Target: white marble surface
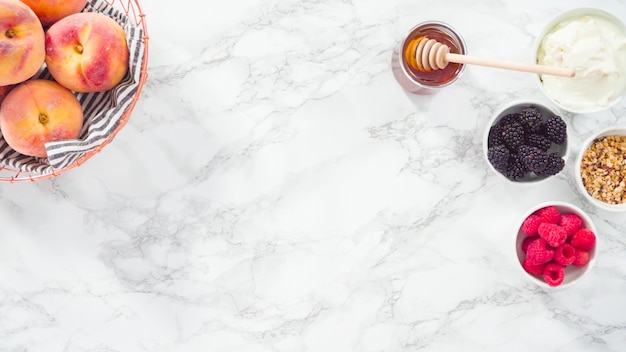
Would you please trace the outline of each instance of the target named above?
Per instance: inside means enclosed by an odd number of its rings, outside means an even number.
[[[143,1],[150,35],[149,79],[131,120],[110,145],[82,166],[52,180],[0,185],[0,351],[196,351],[281,352],[304,351],[623,351],[626,347],[626,216],[601,212],[591,207],[574,188],[571,160],[563,173],[544,185],[528,188],[510,187],[488,171],[480,141],[491,113],[502,104],[516,98],[541,98],[531,75],[470,66],[456,84],[433,96],[414,96],[404,93],[391,74],[391,53],[404,34],[419,21],[436,19],[450,23],[462,33],[472,54],[511,60],[528,60],[534,36],[549,18],[565,9],[592,5],[625,16],[625,0],[517,1],[303,0]],[[597,263],[587,279],[565,291],[547,292],[522,279],[512,264],[512,228],[528,208],[547,200],[569,201],[588,211],[598,227],[601,246]],[[599,127],[626,122],[625,101],[607,112],[591,115],[563,115],[570,124],[573,146]]]

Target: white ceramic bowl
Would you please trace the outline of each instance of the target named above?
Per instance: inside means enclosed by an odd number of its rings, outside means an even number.
[[[612,126],[604,129],[588,137],[582,144],[576,158],[574,170],[576,183],[581,194],[592,204],[603,210],[618,212],[622,212],[626,211],[626,203],[618,204],[612,204],[598,199],[592,196],[585,187],[581,172],[581,167],[584,154],[587,149],[598,139],[608,136],[626,136],[626,126]]]
[[[517,185],[524,186],[536,185],[548,180],[550,176],[544,177],[540,177],[533,174],[528,174],[523,179],[516,181],[511,180],[494,168],[488,158],[488,139],[490,130],[492,126],[500,121],[500,119],[509,114],[521,112],[524,108],[531,107],[537,107],[544,118],[551,115],[558,115],[555,111],[544,104],[537,101],[528,99],[523,100],[519,99],[505,104],[496,110],[487,125],[483,137],[483,155],[487,164],[492,172],[498,177],[506,182]],[[553,144],[549,152],[556,152],[560,154],[563,159],[567,161],[569,153],[568,139],[564,144],[560,145]],[[567,132],[569,135],[569,126]]]
[[[595,264],[598,251],[599,242],[599,238],[597,230],[592,220],[586,213],[576,206],[567,202],[555,201],[549,201],[537,205],[528,210],[520,219],[515,228],[515,247],[516,259],[515,264],[522,276],[529,281],[543,288],[554,290],[566,288],[580,281],[585,275],[589,273]],[[540,277],[532,275],[525,271],[522,265],[525,255],[521,248],[521,244],[526,236],[521,229],[522,224],[526,218],[538,210],[548,206],[555,206],[558,211],[562,214],[572,213],[581,217],[583,221],[583,226],[591,230],[596,236],[596,244],[594,248],[590,253],[590,258],[589,263],[584,266],[579,266],[568,265],[565,270],[565,274],[564,281],[558,286],[550,286]]]
[[[537,36],[534,41],[532,56],[533,63],[537,63],[537,59],[539,50],[544,37],[560,23],[566,20],[587,15],[595,16],[604,18],[617,25],[626,35],[626,25],[617,17],[606,11],[596,8],[584,7],[586,8],[576,8],[565,11],[555,16],[544,26],[542,30]],[[600,106],[581,108],[568,106],[554,99],[545,88],[542,82],[540,75],[535,75],[536,82],[543,94],[553,103],[559,108],[565,111],[578,114],[596,112],[608,109],[617,103],[624,95],[624,91],[617,95],[609,102]]]

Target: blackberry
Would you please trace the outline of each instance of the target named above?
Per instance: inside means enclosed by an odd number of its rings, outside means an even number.
[[[514,122],[503,126],[501,130],[501,136],[503,140],[505,145],[510,149],[508,150],[515,151],[520,146],[524,143],[524,130],[520,123]]]
[[[504,144],[504,141],[502,137],[502,125],[496,124],[490,128],[488,136],[488,148],[490,148],[494,146]]]
[[[549,117],[545,123],[545,129],[544,127],[546,137],[555,143],[560,145],[564,143],[567,137],[566,124],[560,116],[556,115]]]
[[[508,149],[503,145],[497,145],[488,149],[488,159],[489,161],[495,169],[503,173],[506,172],[508,165],[510,153]]]
[[[529,170],[524,166],[518,154],[512,154],[509,158],[509,163],[505,175],[507,178],[513,181],[518,181],[524,178],[524,177]]]
[[[524,145],[519,147],[518,152],[522,163],[528,170],[537,174],[544,170],[548,163],[548,154],[547,152],[536,147]]]
[[[545,123],[544,121],[540,121],[540,122],[532,126],[528,131],[528,133],[533,134],[538,134],[545,135]]]
[[[503,126],[511,124],[517,122],[521,121],[520,120],[521,115],[518,113],[511,113],[513,114],[508,114],[502,117],[498,122],[499,125]]]
[[[552,141],[550,140],[546,137],[542,135],[536,134],[526,134],[525,139],[525,144],[531,146],[536,147],[543,150],[548,151],[552,145]]]
[[[534,107],[528,107],[523,109],[519,115],[520,115],[519,121],[525,130],[525,131],[529,133],[533,133],[537,132],[536,126],[542,122],[542,117],[541,113],[538,108]]]
[[[561,171],[564,167],[565,161],[557,152],[548,154],[547,164],[545,168],[541,171],[536,174],[539,176],[550,176],[555,175]]]

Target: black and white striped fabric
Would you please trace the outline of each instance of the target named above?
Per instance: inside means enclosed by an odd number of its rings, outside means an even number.
[[[124,113],[130,105],[138,89],[143,61],[144,45],[142,28],[137,25],[134,20],[130,20],[125,13],[101,0],[89,0],[83,12],[99,12],[105,14],[116,20],[126,31],[130,56],[128,73],[119,85],[110,91],[94,93],[75,93],[83,108],[84,116],[84,124],[79,139],[53,142],[46,145],[48,158],[37,158],[23,155],[11,149],[0,134],[0,165],[35,174],[49,174],[56,170],[60,170],[74,163],[77,159],[106,142],[107,138],[115,131]],[[45,66],[34,78],[52,79]]]

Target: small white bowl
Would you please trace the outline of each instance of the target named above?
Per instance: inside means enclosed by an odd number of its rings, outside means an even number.
[[[626,211],[626,203],[616,204],[611,204],[594,197],[589,193],[584,184],[581,171],[582,160],[585,152],[597,139],[608,136],[626,136],[626,126],[612,126],[604,129],[588,137],[582,144],[579,153],[576,158],[574,170],[576,183],[581,194],[592,204],[603,210],[618,212],[622,212]]]
[[[608,20],[616,25],[626,34],[626,25],[617,17],[606,11],[596,8],[584,7],[586,8],[576,8],[565,11],[557,15],[550,20],[536,37],[534,41],[532,55],[533,63],[537,63],[539,50],[542,42],[545,36],[558,25],[562,22],[571,19],[587,15],[596,17],[600,17]],[[605,104],[592,107],[583,108],[568,106],[554,99],[545,88],[540,75],[535,75],[535,79],[542,93],[554,104],[560,109],[569,112],[577,114],[592,113],[608,109],[615,105],[623,96],[626,88],[620,93],[615,95],[614,99]]]
[[[544,104],[534,100],[527,99],[515,100],[505,104],[498,108],[491,118],[486,127],[483,137],[483,155],[487,164],[493,173],[494,173],[501,179],[509,183],[522,186],[528,186],[535,185],[547,181],[552,176],[540,177],[533,174],[529,174],[519,181],[514,181],[508,178],[499,171],[495,169],[488,159],[488,138],[491,127],[500,121],[500,119],[507,115],[521,112],[524,108],[531,107],[535,107],[539,109],[543,117],[551,115],[558,115],[555,111]],[[569,126],[567,126],[568,138],[564,144],[560,145],[553,144],[549,152],[558,152],[566,162],[569,154]]]
[[[567,288],[578,282],[588,273],[589,273],[595,264],[598,251],[599,242],[599,238],[597,230],[591,218],[583,211],[578,207],[570,203],[559,201],[549,201],[537,205],[528,210],[520,219],[515,229],[515,247],[516,259],[515,263],[521,274],[529,281],[539,286],[550,290]],[[588,264],[579,267],[571,265],[566,266],[564,281],[558,286],[550,286],[541,278],[526,272],[522,265],[525,255],[521,248],[522,242],[527,236],[521,229],[523,223],[526,218],[538,210],[548,206],[554,206],[562,214],[572,213],[580,216],[583,221],[583,226],[591,230],[596,236],[596,244],[594,248],[590,253],[590,259]]]

